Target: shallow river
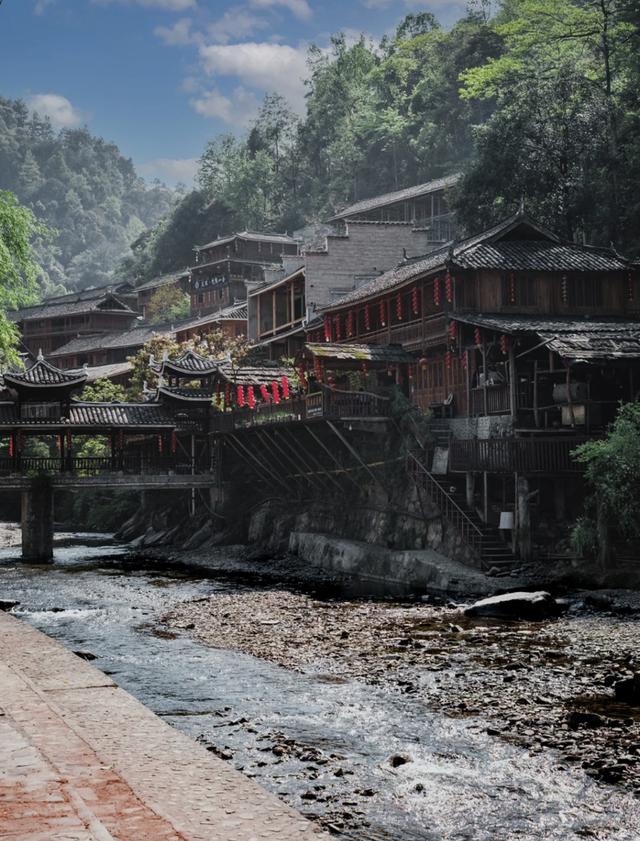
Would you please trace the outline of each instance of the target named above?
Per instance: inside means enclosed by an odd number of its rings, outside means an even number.
[[[77,547],[58,548],[53,566],[28,566],[17,562],[17,549],[0,549],[0,598],[21,601],[16,614],[75,650],[88,650],[97,655],[96,665],[171,724],[195,738],[229,750],[234,764],[307,814],[350,814],[338,835],[363,841],[449,839],[492,841],[593,838],[638,841],[640,837],[640,802],[631,796],[591,781],[578,769],[559,772],[552,755],[533,756],[487,735],[482,722],[472,719],[458,720],[430,712],[416,699],[356,683],[335,683],[321,676],[305,677],[243,654],[204,646],[185,637],[165,638],[152,632],[155,619],[179,601],[237,589],[242,585],[169,570],[125,563],[119,547]],[[309,749],[290,759],[275,756],[270,748],[283,737]],[[393,754],[407,754],[413,760],[393,770],[387,760]],[[325,765],[315,761],[320,755],[331,758]]]

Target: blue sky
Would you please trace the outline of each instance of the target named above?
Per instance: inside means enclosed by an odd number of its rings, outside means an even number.
[[[256,111],[265,92],[276,90],[286,96],[297,110],[302,110],[306,51],[310,43],[325,47],[332,32],[343,31],[352,38],[362,31],[378,39],[408,12],[431,9],[446,26],[464,11],[465,0],[431,0],[419,3],[412,0],[4,0],[0,6],[0,96],[24,98],[33,109],[49,114],[56,127],[87,125],[93,132],[117,143],[124,154],[132,158],[145,178],[158,177],[171,184],[179,180],[189,182],[207,140],[222,132],[242,132]]]

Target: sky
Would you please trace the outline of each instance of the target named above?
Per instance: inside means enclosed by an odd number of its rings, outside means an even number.
[[[362,32],[376,40],[393,29],[406,13],[431,10],[445,26],[450,24],[465,10],[465,0],[249,0],[0,0],[0,96],[24,99],[32,110],[49,115],[55,128],[86,126],[94,133],[116,143],[147,180],[158,178],[168,184],[191,183],[206,142],[221,133],[241,133],[257,112],[265,93],[276,91],[285,96],[296,111],[304,112],[305,55],[310,44],[327,47],[331,33],[342,31],[350,39]]]

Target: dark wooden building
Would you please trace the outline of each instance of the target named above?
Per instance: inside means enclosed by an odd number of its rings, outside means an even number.
[[[460,498],[472,518],[479,512],[486,524],[512,524],[523,556],[532,554],[530,516],[534,517],[533,541],[544,529],[551,543],[559,522],[576,518],[583,495],[580,469],[570,454],[579,443],[604,431],[622,401],[636,401],[640,392],[640,274],[636,266],[613,251],[565,242],[521,213],[481,235],[450,245],[417,260],[411,260],[354,291],[323,311],[324,323],[308,337],[314,342],[396,344],[411,352],[414,363],[397,369],[398,381],[416,404],[434,414],[441,445],[436,459],[438,472],[467,479]]]
[[[258,283],[264,280],[266,267],[281,265],[283,255],[297,255],[299,246],[298,241],[284,234],[259,233],[246,231],[227,237],[221,238],[195,248],[196,264],[191,270],[191,315],[204,315],[228,307],[238,300],[246,299],[248,282]]]

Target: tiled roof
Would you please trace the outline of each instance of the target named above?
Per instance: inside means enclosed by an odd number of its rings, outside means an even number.
[[[306,269],[305,265],[301,265],[296,269],[288,274],[277,277],[273,280],[262,283],[248,293],[250,297],[256,296],[288,282],[301,275],[304,276]]]
[[[71,354],[103,349],[130,348],[142,347],[150,339],[157,335],[175,337],[175,330],[166,325],[150,325],[132,328],[128,330],[104,334],[95,334],[88,336],[82,336],[72,340],[49,354],[50,358],[66,356]]]
[[[272,243],[277,244],[296,244],[298,241],[286,234],[272,233],[265,233],[248,231],[244,231],[227,237],[220,238],[203,245],[194,247],[196,251],[200,250],[207,249],[233,242],[236,239],[241,239],[247,241]]]
[[[628,359],[640,358],[640,321],[630,321],[619,319],[605,319],[547,318],[473,314],[467,315],[450,315],[457,321],[508,335],[528,334],[534,335],[551,350],[557,352],[561,357],[576,361]]]
[[[614,252],[601,249],[587,248],[579,245],[527,240],[508,240],[504,242],[480,244],[454,255],[453,264],[465,269],[481,268],[508,271],[549,271],[553,272],[592,271],[621,271],[628,267],[628,262],[618,257]]]
[[[189,270],[183,270],[185,271],[171,273],[154,278],[136,287],[134,292],[138,292],[157,288],[177,282],[177,281],[189,276]]]
[[[217,322],[229,320],[237,320],[246,321],[247,317],[247,303],[244,301],[232,305],[219,311],[195,318],[179,324],[176,328],[177,332],[217,323]]]
[[[362,213],[366,213],[381,207],[416,198],[451,187],[461,178],[459,173],[451,175],[405,189],[377,196],[355,203],[343,209],[328,221],[335,221],[343,219]]]
[[[3,376],[5,383],[11,386],[46,387],[66,387],[79,386],[86,382],[88,373],[84,370],[78,371],[65,371],[58,368],[45,361],[43,357],[39,355],[37,361],[31,366],[22,371],[7,371]]]
[[[83,314],[98,311],[118,312],[132,316],[136,314],[130,307],[111,292],[103,292],[97,297],[85,297],[83,293],[79,293],[75,296],[67,296],[49,301],[11,313],[10,316],[13,321],[21,321],[62,317],[68,315]]]
[[[561,242],[556,235],[536,223],[523,214],[517,213],[494,227],[458,243],[450,242],[420,258],[412,259],[404,263],[345,295],[325,308],[324,312],[337,310],[353,302],[374,297],[428,273],[443,270],[448,266],[478,269],[482,268],[511,271],[620,271],[630,267],[631,263],[618,255],[613,250],[601,249]]]
[[[415,360],[399,345],[338,344],[334,343],[308,343],[304,346],[314,357],[328,358],[337,360],[394,363],[411,362]]]
[[[231,383],[237,385],[252,386],[269,385],[275,380],[280,380],[284,375],[289,379],[293,378],[294,373],[292,369],[280,366],[245,366],[235,367],[228,362],[224,362],[219,366],[218,371],[222,378]]]
[[[183,373],[187,375],[191,374],[199,376],[212,374],[216,371],[221,361],[204,357],[190,349],[173,360],[167,359],[163,359],[160,364],[155,364],[151,363],[151,367],[156,371],[163,372],[168,369],[176,372]]]
[[[174,426],[171,416],[158,405],[150,404],[127,404],[91,403],[71,403],[69,423],[75,426],[112,426],[116,427],[129,426]]]
[[[211,389],[189,388],[182,388],[159,386],[156,393],[180,400],[195,401],[200,402],[211,403],[215,392]]]
[[[89,367],[85,368],[87,375],[87,383],[94,382],[99,379],[108,379],[112,377],[118,376],[131,372],[133,367],[129,361],[99,366]]]

